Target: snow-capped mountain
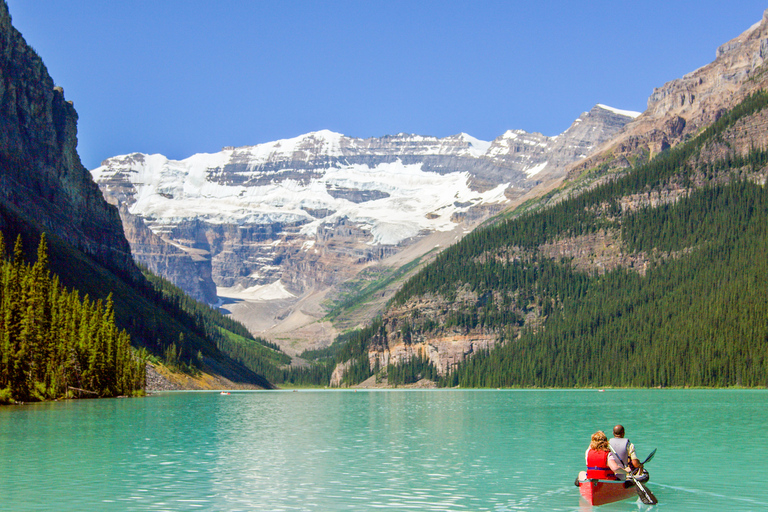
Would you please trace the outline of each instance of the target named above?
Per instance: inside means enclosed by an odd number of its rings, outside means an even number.
[[[216,154],[199,154],[181,161],[170,160],[161,155],[134,154],[110,159],[91,173],[107,194],[113,193],[115,181],[129,182],[133,193],[125,196],[130,213],[142,217],[155,234],[170,234],[181,223],[192,220],[218,225],[227,224],[240,226],[286,224],[302,226],[299,233],[313,240],[322,225],[346,218],[370,233],[370,244],[395,245],[423,230],[435,231],[454,228],[451,215],[469,210],[474,205],[506,202],[504,192],[510,183],[502,183],[486,191],[473,190],[469,185],[470,172],[455,170],[439,172],[422,170],[422,163],[406,163],[398,156],[372,153],[357,158],[340,153],[339,141],[358,143],[335,133],[325,131],[311,133],[295,139],[244,148],[226,149]],[[473,146],[453,147],[437,143],[424,149],[425,154],[470,155]],[[359,163],[362,158],[371,163]]]
[[[442,138],[403,134],[361,140],[325,130],[254,146],[228,147],[215,154],[197,154],[178,162],[159,155],[132,154],[109,158],[91,173],[108,200],[119,206],[135,258],[172,280],[195,297],[214,303],[217,289],[260,291],[260,297],[294,299],[339,283],[366,265],[396,253],[431,233],[471,228],[544,180],[562,176],[565,166],[581,158],[620,130],[637,115],[598,105],[578,118],[566,132],[555,137],[510,130],[490,143],[463,134]]]

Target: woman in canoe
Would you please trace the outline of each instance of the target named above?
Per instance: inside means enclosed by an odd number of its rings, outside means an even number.
[[[585,476],[580,474],[580,479],[623,480],[624,478],[617,477],[617,474],[623,477],[625,474],[624,469],[614,458],[609,456],[611,454],[607,437],[603,431],[597,431],[592,435],[590,445],[585,454],[587,469]]]
[[[627,499],[635,495],[645,504],[654,504],[658,502],[648,488],[640,482],[648,480],[647,474],[643,475],[645,480],[627,474],[627,468],[623,468],[616,457],[612,456],[608,439],[604,432],[598,431],[591,436],[591,443],[585,455],[587,471],[581,471],[575,483],[579,488],[581,496],[591,505],[595,506]],[[646,461],[650,460],[652,453]],[[631,481],[626,481],[628,476]]]

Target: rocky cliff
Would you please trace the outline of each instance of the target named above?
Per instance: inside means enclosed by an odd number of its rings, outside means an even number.
[[[63,90],[55,86],[41,59],[12,25],[8,7],[4,0],[0,0],[0,229],[11,244],[19,234],[27,253],[33,253],[42,233],[47,233],[51,271],[59,277],[63,285],[95,300],[104,300],[111,294],[117,324],[128,331],[135,346],[144,346],[157,355],[172,343],[187,355],[199,354],[205,379],[196,384],[184,384],[192,387],[215,386],[272,387],[265,379],[222,353],[213,340],[205,337],[201,326],[194,326],[196,319],[160,297],[145,279],[133,259],[125,233],[155,251],[161,251],[164,258],[181,262],[172,266],[174,272],[187,273],[184,266],[195,269],[188,274],[205,273],[209,267],[195,270],[197,259],[162,241],[141,223],[127,223],[125,232],[117,208],[107,203],[90,173],[82,166],[77,153],[77,114],[71,102],[65,100]]]
[[[0,230],[11,216],[21,216],[36,223],[39,229],[54,234],[108,266],[126,272],[136,272],[116,208],[106,203],[98,187],[80,161],[77,152],[77,115],[71,102],[65,101],[63,89],[55,86],[40,58],[12,25],[7,5],[4,1],[0,3],[0,207]]]
[[[451,234],[411,254],[411,259],[461,235],[544,181],[562,177],[566,165],[589,154],[593,149],[619,132],[636,114],[598,105],[578,118],[569,129],[555,138],[513,130],[488,143],[464,134],[441,138],[402,134],[362,140],[327,131],[314,132],[299,137],[252,146],[225,148],[216,154],[198,154],[177,162],[158,155],[131,154],[108,159],[91,172],[109,202],[119,206],[135,258],[200,299],[213,304],[219,297],[259,302],[261,313],[254,313],[254,308],[229,308],[252,330],[266,336],[300,309],[305,315],[300,325],[324,315],[322,306],[307,307],[301,302],[311,296],[334,294],[333,289],[362,270],[403,252],[432,233]]]
[[[716,49],[714,61],[681,77],[654,89],[649,98],[647,110],[628,125],[624,131],[589,158],[582,161],[569,170],[569,178],[574,178],[585,170],[600,168],[626,168],[638,161],[643,162],[648,158],[691,137],[703,127],[710,124],[754,91],[765,88],[768,78],[766,63],[768,56],[768,9],[761,20],[743,33]],[[761,134],[754,132],[752,141],[756,147],[764,147],[768,141],[768,131]]]

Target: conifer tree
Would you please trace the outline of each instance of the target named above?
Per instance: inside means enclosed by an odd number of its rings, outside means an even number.
[[[144,384],[144,363],[147,351],[134,352],[130,345],[130,336],[116,327],[112,297],[92,303],[86,295],[81,302],[76,291],[67,292],[49,271],[47,239],[43,236],[38,247],[37,260],[31,266],[24,261],[21,237],[17,238],[11,259],[7,259],[4,248],[0,247],[0,401],[42,400],[67,396],[71,387],[86,389],[94,395],[103,396],[130,395],[142,392]]]

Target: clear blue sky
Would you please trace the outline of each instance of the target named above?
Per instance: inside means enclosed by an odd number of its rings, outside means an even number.
[[[133,152],[160,153],[178,160],[198,152],[216,152],[226,145],[251,145],[327,128],[357,138],[406,132],[443,137],[461,132],[489,141],[511,128],[554,135],[564,131],[574,119],[597,103],[642,112],[652,89],[712,61],[717,47],[759,21],[767,4],[753,0],[723,1],[495,1],[439,1],[142,0],[7,0],[15,26],[40,54],[56,84],[62,86],[79,113],[79,152],[86,168],[94,168],[106,157]]]

